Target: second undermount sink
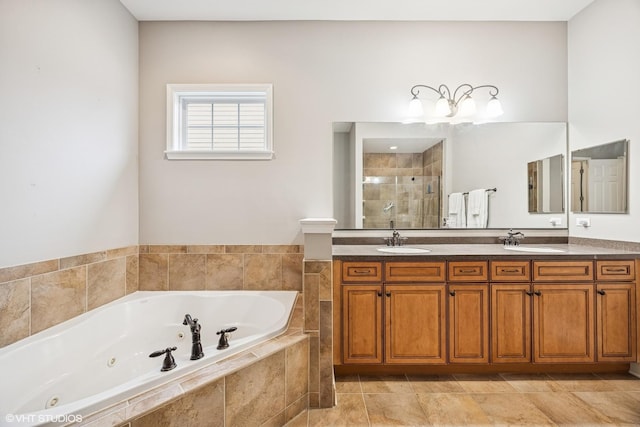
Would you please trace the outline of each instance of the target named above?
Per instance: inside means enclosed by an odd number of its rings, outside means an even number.
[[[408,247],[398,246],[393,247],[384,247],[376,249],[381,252],[387,253],[400,254],[416,254],[427,253],[431,251],[428,249]]]
[[[565,252],[565,250],[554,248],[547,247],[527,246],[523,246],[517,245],[519,246],[504,246],[505,251],[506,250],[523,252],[546,253],[560,253]]]

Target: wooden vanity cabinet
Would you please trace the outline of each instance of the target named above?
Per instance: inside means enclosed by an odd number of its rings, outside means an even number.
[[[531,314],[532,302],[531,284],[527,283],[491,283],[491,363],[529,363],[532,359],[532,341],[531,337],[532,327],[532,318]]]
[[[635,279],[635,262],[631,260],[621,261],[604,261],[596,261],[596,348],[597,360],[601,361],[624,362],[636,362],[637,347],[636,332],[636,291],[634,283]]]
[[[594,285],[590,283],[557,283],[552,284],[533,284],[533,362],[540,363],[591,362],[595,361],[594,348],[595,337],[594,324]]]
[[[359,285],[342,285],[342,346],[344,363],[361,364],[382,363],[383,358],[382,353],[382,308],[383,304],[382,297],[382,284],[363,284]]]
[[[336,262],[340,267],[335,276],[339,281],[334,297],[339,298],[341,330],[337,360],[345,364],[451,364],[550,363],[633,362],[637,360],[638,320],[636,303],[638,296],[635,268],[640,264],[637,260],[512,260],[385,262]]]
[[[489,363],[489,296],[488,273],[488,261],[450,261],[448,265],[448,279],[449,309],[448,318],[449,340],[449,363]]]
[[[384,362],[390,364],[446,364],[446,292],[444,283],[389,284],[385,284],[385,317],[385,330],[384,339],[385,345]]]
[[[342,332],[343,364],[446,364],[446,288],[444,282],[445,262],[386,262],[385,267],[385,282],[375,283],[347,284],[348,280],[359,281],[365,275],[376,278],[375,273],[381,266],[350,263],[342,269]]]
[[[491,282],[491,355],[490,359],[491,363],[531,363],[531,335],[532,329],[531,318],[532,294],[531,285],[530,260],[525,260],[492,260],[490,264]]]
[[[533,329],[533,363],[552,363],[595,362],[595,322],[593,261],[568,260],[564,261],[539,261],[532,261],[533,297],[532,325]]]

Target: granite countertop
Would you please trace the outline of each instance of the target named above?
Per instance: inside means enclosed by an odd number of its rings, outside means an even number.
[[[430,250],[429,252],[413,254],[395,254],[380,252],[377,248],[387,248],[383,245],[332,245],[332,254],[335,259],[348,260],[352,258],[357,259],[363,258],[384,260],[451,259],[467,259],[480,258],[503,259],[507,258],[522,259],[555,259],[567,257],[574,259],[629,259],[640,258],[640,252],[573,244],[521,244],[521,248],[530,248],[532,252],[509,250],[505,249],[502,244],[408,244],[406,248],[418,248]],[[533,252],[539,248],[550,248],[558,251],[552,252]]]

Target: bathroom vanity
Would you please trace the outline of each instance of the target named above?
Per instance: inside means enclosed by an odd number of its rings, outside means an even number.
[[[483,369],[498,371],[547,371],[554,368],[592,370],[618,367],[637,361],[638,326],[637,303],[640,299],[637,271],[640,267],[640,254],[609,249],[572,245],[545,245],[552,252],[532,252],[507,251],[500,245],[471,244],[467,245],[427,245],[429,252],[416,255],[386,255],[378,251],[379,246],[363,245],[340,245],[333,248],[334,280],[334,363],[337,371],[350,372],[413,370],[455,372]]]

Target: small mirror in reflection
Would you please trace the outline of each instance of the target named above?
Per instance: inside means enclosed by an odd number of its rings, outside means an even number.
[[[571,152],[571,212],[608,213],[626,213],[628,204],[627,177],[628,153],[628,139],[578,150]]]
[[[527,165],[528,187],[528,209],[529,213],[560,213],[564,212],[564,201],[563,197],[564,177],[564,156],[559,154],[554,156],[543,159],[530,162]]]

